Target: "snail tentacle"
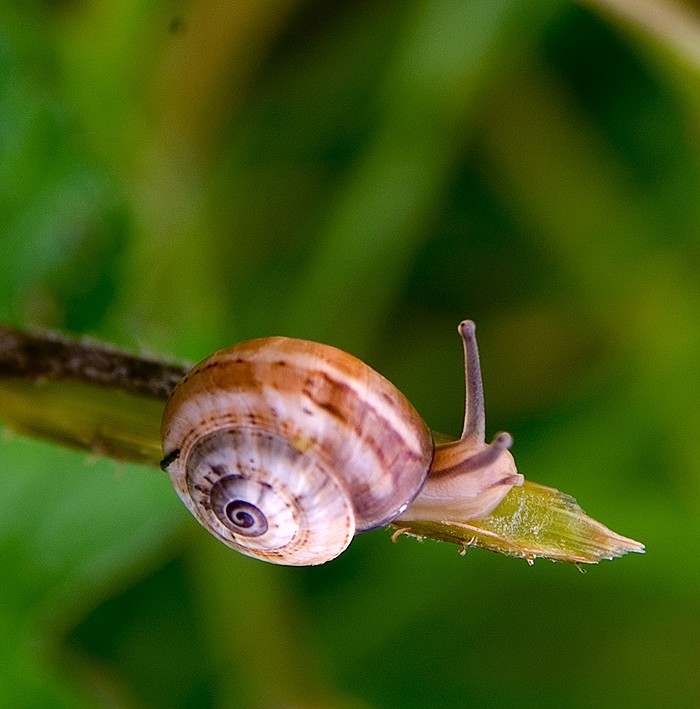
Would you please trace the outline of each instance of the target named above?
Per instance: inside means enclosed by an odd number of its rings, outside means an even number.
[[[514,440],[509,433],[499,433],[489,445],[485,441],[485,417],[483,387],[474,323],[468,320],[461,322],[458,329],[463,340],[465,363],[466,400],[464,425],[460,440],[437,445],[429,476],[421,492],[400,519],[408,521],[423,521],[462,522],[479,519],[489,515],[513,486],[523,484],[525,478],[517,472],[514,460],[509,450]]]
[[[476,338],[476,324],[470,320],[466,320],[460,323],[458,329],[463,341],[465,364],[466,397],[465,402],[465,417],[461,440],[472,438],[480,442],[485,441],[485,409],[482,379],[478,349]]]

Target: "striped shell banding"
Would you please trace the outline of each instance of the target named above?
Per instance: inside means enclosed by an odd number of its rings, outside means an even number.
[[[428,426],[398,389],[362,361],[335,348],[308,341],[276,337],[248,341],[213,354],[190,371],[174,388],[163,415],[163,468],[168,473],[180,497],[200,523],[223,542],[247,555],[280,564],[311,565],[323,563],[343,552],[356,532],[383,526],[397,519],[472,519],[489,513],[512,486],[521,482],[508,451],[510,437],[503,433],[489,446],[483,440],[483,401],[473,325],[467,321],[460,326],[467,358],[467,412],[461,441],[435,447]]]
[[[334,348],[306,341],[275,337],[246,342],[214,354],[192,370],[176,387],[167,405],[163,423],[165,465],[181,498],[199,520],[225,543],[243,552],[274,562],[300,565],[321,563],[338,555],[348,546],[355,532],[385,525],[402,513],[424,484],[433,454],[433,442],[428,428],[404,396],[383,377],[356,358]]]

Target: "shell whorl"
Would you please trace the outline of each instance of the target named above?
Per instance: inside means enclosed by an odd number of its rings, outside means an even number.
[[[307,341],[276,337],[245,342],[208,357],[179,382],[168,401],[163,419],[164,466],[182,500],[201,523],[225,543],[249,555],[284,564],[305,565],[322,563],[342,553],[357,532],[386,524],[402,513],[421,489],[432,461],[433,445],[429,430],[410,403],[391,383],[360,360],[332,347]]]

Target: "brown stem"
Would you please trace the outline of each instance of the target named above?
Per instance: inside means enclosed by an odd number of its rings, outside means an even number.
[[[121,351],[103,343],[85,339],[74,340],[51,333],[30,333],[17,330],[0,324],[0,377],[16,377],[37,380],[66,379],[120,389],[131,393],[149,396],[166,400],[176,383],[187,371],[188,367],[169,364],[156,359],[140,357]]]

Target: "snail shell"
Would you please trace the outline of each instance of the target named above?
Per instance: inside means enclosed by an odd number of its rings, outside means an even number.
[[[165,408],[162,425],[164,459],[162,464],[181,499],[196,518],[222,542],[248,555],[284,565],[318,565],[339,555],[357,532],[385,525],[402,514],[424,485],[435,450],[430,431],[408,400],[391,383],[360,360],[333,347],[297,339],[274,337],[245,342],[218,352],[201,362],[177,384]]]

